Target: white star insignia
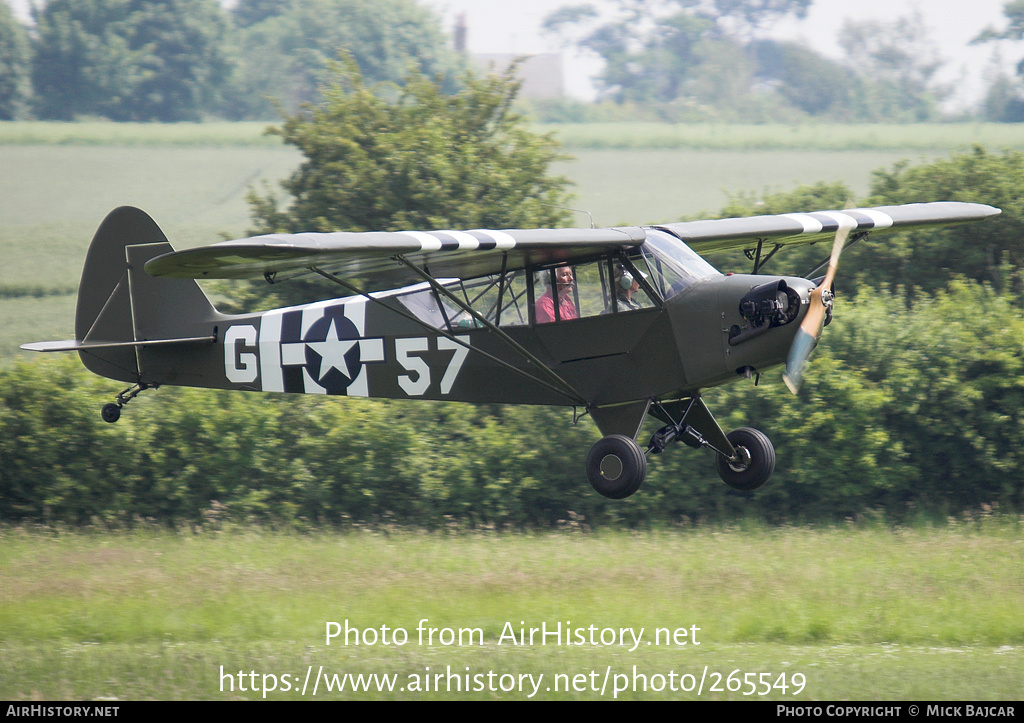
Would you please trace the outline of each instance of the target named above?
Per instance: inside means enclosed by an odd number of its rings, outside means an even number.
[[[318,381],[322,381],[331,369],[338,369],[348,380],[352,379],[345,356],[359,340],[343,340],[339,339],[334,320],[332,318],[325,340],[321,342],[306,342],[307,346],[317,353],[321,358],[320,372]]]

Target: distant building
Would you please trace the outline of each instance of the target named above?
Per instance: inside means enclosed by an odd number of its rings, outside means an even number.
[[[521,60],[517,74],[522,83],[520,96],[529,99],[556,99],[565,97],[565,88],[562,54],[548,53],[529,55],[499,54],[469,54],[467,44],[468,30],[464,13],[457,16],[453,35],[455,50],[466,55],[475,68],[484,72],[504,72],[517,58]]]
[[[518,71],[518,76],[522,82],[521,97],[532,99],[546,99],[561,98],[565,96],[562,55],[557,53],[546,53],[527,56],[519,56],[508,54],[471,54],[469,58],[473,65],[482,71],[503,72],[518,58],[522,58]]]

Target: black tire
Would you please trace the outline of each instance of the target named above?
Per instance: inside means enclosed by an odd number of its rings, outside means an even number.
[[[775,463],[775,450],[768,437],[758,430],[751,428],[738,428],[726,436],[742,458],[740,463],[732,463],[720,453],[716,459],[716,468],[723,481],[732,488],[742,491],[753,491],[764,485],[773,474]]]
[[[101,412],[102,419],[106,422],[111,423],[117,422],[121,413],[121,409],[119,405],[115,403],[108,403],[102,407]]]
[[[623,499],[633,494],[642,486],[646,472],[646,458],[641,448],[633,439],[623,435],[609,435],[598,441],[590,450],[587,460],[587,474],[589,482],[596,491],[603,496],[612,499]]]

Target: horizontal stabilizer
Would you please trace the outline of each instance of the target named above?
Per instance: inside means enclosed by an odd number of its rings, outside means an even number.
[[[208,344],[217,341],[215,336],[185,338],[112,342],[101,342],[70,340],[58,341],[37,342],[22,344],[20,348],[28,351],[47,352],[76,351],[86,351],[102,349],[126,348],[165,345],[173,345]]]

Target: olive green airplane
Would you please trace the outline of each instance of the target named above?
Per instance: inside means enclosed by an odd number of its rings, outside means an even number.
[[[23,348],[39,351],[77,351],[86,367],[99,375],[132,384],[102,409],[103,420],[117,422],[123,406],[143,390],[171,385],[237,390],[573,407],[573,422],[588,413],[603,436],[590,450],[585,467],[592,487],[606,497],[620,499],[637,492],[645,478],[648,458],[677,441],[714,452],[719,476],[733,488],[749,492],[766,483],[775,468],[775,450],[763,432],[745,426],[725,434],[703,401],[700,391],[785,365],[784,381],[796,393],[807,361],[832,313],[835,271],[844,246],[878,232],[981,220],[1001,212],[990,206],[956,201],[673,223],[646,227],[271,234],[175,252],[153,219],[134,207],[112,210],[97,231],[87,255],[78,297],[74,341],[27,343]],[[342,288],[344,297],[253,314],[225,315],[215,309],[195,280],[262,278],[272,283],[311,272]],[[781,247],[833,239],[826,274],[814,280],[759,274],[764,263]],[[729,249],[744,249],[754,266],[751,275],[721,274],[702,255]],[[644,448],[636,440],[648,415],[662,423]]]

